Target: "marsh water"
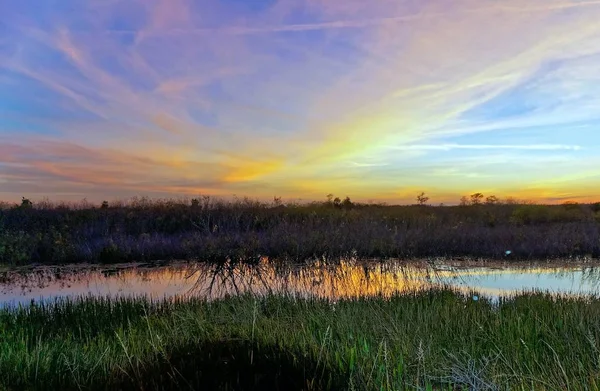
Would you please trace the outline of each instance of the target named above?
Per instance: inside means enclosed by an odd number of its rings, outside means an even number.
[[[27,304],[35,301],[92,296],[113,297],[134,297],[145,296],[152,299],[175,297],[200,297],[210,299],[245,293],[263,294],[282,293],[306,297],[320,297],[334,299],[379,295],[386,296],[436,287],[449,287],[468,294],[472,292],[494,298],[532,290],[571,295],[598,295],[600,291],[600,267],[590,262],[576,263],[547,263],[516,264],[491,262],[464,262],[396,261],[372,262],[343,261],[333,265],[316,262],[303,266],[294,266],[263,260],[257,265],[213,265],[204,263],[176,262],[161,265],[141,264],[125,264],[108,266],[84,265],[6,269],[0,272],[0,307]]]

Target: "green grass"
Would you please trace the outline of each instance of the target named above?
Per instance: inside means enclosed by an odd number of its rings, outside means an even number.
[[[279,296],[260,298],[248,296],[230,298],[211,303],[198,300],[151,302],[143,300],[117,300],[87,299],[79,302],[63,301],[52,304],[0,310],[0,389],[253,389],[458,390],[462,389],[483,390],[596,390],[600,389],[600,299],[555,298],[541,294],[524,294],[495,304],[483,299],[475,301],[447,290],[432,290],[387,299],[371,298],[333,303],[323,300],[300,300]]]

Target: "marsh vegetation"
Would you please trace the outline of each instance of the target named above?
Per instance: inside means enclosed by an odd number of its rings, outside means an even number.
[[[535,205],[512,203],[501,204],[495,199],[484,204],[478,197],[459,206],[394,206],[354,203],[349,199],[335,199],[309,204],[284,204],[277,199],[270,204],[246,199],[223,201],[205,197],[187,201],[135,199],[127,203],[71,204],[32,203],[26,199],[18,206],[5,205],[0,211],[0,263],[18,265],[37,263],[53,264],[60,263],[95,262],[109,263],[135,261],[190,259],[214,262],[236,261],[255,262],[262,256],[297,262],[317,258],[333,259],[343,257],[376,258],[471,257],[502,259],[510,249],[510,259],[538,259],[600,256],[600,204]],[[427,202],[426,197],[420,194],[420,202]]]
[[[431,289],[387,298],[377,297],[332,301],[324,299],[298,299],[285,295],[258,297],[243,295],[210,302],[193,299],[152,302],[144,299],[103,300],[99,298],[31,305],[0,310],[0,386],[9,389],[207,389],[327,389],[394,390],[430,389],[449,390],[532,390],[600,390],[600,299],[549,296],[544,294],[524,294],[494,302],[444,289]]]
[[[428,206],[426,194],[420,194],[414,206],[363,205],[330,197],[326,202],[307,204],[262,203],[246,199],[227,202],[204,198],[185,201],[135,199],[127,204],[73,205],[34,204],[25,199],[20,206],[5,205],[0,211],[0,257],[3,294],[16,284],[31,292],[57,283],[78,293],[68,298],[61,294],[42,300],[33,297],[0,308],[0,389],[111,390],[115,389],[328,390],[600,390],[600,300],[593,258],[600,256],[600,206],[572,204],[549,206],[498,202],[477,196],[459,206]],[[581,280],[592,283],[584,295],[514,292],[495,297],[454,286],[452,270],[436,269],[436,281],[429,270],[414,272],[397,260],[423,258],[428,268],[437,260],[454,259],[458,265],[475,260],[482,265],[499,258],[506,264],[529,259],[563,259],[562,265],[580,265]],[[162,293],[160,278],[184,281],[189,294],[113,296],[107,294],[87,295],[77,287],[93,285],[88,278],[104,276],[105,280],[93,280],[98,287],[114,277],[129,283],[127,268],[117,262],[161,260],[168,273],[154,281],[151,268],[135,277]],[[198,260],[179,273],[169,261],[177,259]],[[66,276],[56,264],[71,263],[72,276]],[[369,257],[385,260],[376,264],[360,263]],[[111,264],[90,266],[83,262]]]

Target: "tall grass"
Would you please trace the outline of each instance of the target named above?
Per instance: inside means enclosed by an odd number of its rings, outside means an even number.
[[[166,301],[86,299],[80,302],[64,301],[0,310],[0,388],[16,389],[323,389],[388,390],[440,389],[499,390],[598,390],[600,382],[600,299],[556,297],[540,294],[523,294],[494,304],[484,299],[475,300],[446,290],[432,290],[386,298],[370,298],[332,302],[324,300],[300,300],[283,296],[254,297],[250,296],[233,297],[215,302],[192,301]]]
[[[403,206],[316,203],[303,205],[266,204],[246,199],[229,202],[214,200],[207,197],[193,202],[137,200],[128,204],[110,204],[100,207],[89,204],[71,205],[35,204],[31,206],[0,209],[0,263],[15,264],[80,262],[111,262],[190,258],[219,262],[229,260],[253,261],[260,255],[293,260],[303,260],[310,258],[354,256],[368,258],[451,256],[464,256],[497,258],[512,250],[511,258],[518,259],[600,256],[600,210],[594,205],[480,205],[449,207]]]

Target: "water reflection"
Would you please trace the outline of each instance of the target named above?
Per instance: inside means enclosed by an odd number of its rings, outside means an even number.
[[[380,295],[385,296],[442,286],[449,286],[465,292],[473,290],[492,296],[506,295],[521,291],[540,290],[558,293],[597,295],[600,291],[600,268],[584,264],[533,264],[518,266],[501,264],[435,263],[423,261],[410,263],[397,261],[363,263],[354,261],[346,261],[333,265],[317,263],[302,267],[272,262],[264,259],[257,265],[213,265],[198,263],[173,263],[161,266],[137,264],[119,265],[110,267],[90,266],[48,267],[8,270],[0,272],[0,306],[12,305],[39,300],[51,300],[58,297],[104,296],[113,297],[127,297],[146,296],[153,299],[178,296],[214,299],[247,292],[258,294],[283,293],[305,297],[312,296],[334,299]]]

